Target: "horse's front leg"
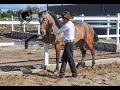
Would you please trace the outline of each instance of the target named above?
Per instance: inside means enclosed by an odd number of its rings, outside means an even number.
[[[31,39],[39,37],[38,35],[34,35],[29,38],[25,40],[25,49],[29,48],[28,47],[28,43]]]
[[[60,54],[61,47],[60,43],[58,43],[53,46],[55,46],[56,54],[56,70],[55,68],[54,72],[58,72],[59,70],[59,66]]]

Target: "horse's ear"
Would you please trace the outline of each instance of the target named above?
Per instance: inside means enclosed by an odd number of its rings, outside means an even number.
[[[45,11],[48,13],[49,11],[50,10]]]
[[[43,14],[47,14],[49,11],[47,9],[46,12],[45,10]]]

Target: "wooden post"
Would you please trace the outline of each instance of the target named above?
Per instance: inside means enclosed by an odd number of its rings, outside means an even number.
[[[119,44],[119,28],[120,30],[119,26],[120,20],[119,22],[120,18],[120,13],[118,13],[117,16],[118,18],[116,26],[117,24],[117,30],[116,28],[117,32],[116,30],[117,38],[117,44]]]
[[[38,25],[38,34],[40,34],[40,25]]]
[[[25,24],[24,22],[23,29],[25,33]]]
[[[109,21],[111,20],[106,20],[108,21],[107,24],[107,39],[111,39],[109,37],[110,28],[110,24]],[[111,15],[108,14],[107,16],[109,17]]]
[[[48,60],[49,57],[48,48],[47,44],[44,44],[44,64],[45,66],[49,64],[49,58]]]
[[[13,22],[14,18],[13,20],[13,15],[12,17],[12,31],[14,31],[14,27]]]
[[[84,14],[81,14],[82,17],[84,17]],[[83,19],[82,22],[84,21]]]

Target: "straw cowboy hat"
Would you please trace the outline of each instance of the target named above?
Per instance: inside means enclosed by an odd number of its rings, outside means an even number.
[[[73,19],[74,17],[70,15],[70,12],[66,11],[65,10],[62,14],[62,16],[58,18],[64,18],[69,19]]]

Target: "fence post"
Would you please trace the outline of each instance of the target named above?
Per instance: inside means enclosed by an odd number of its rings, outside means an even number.
[[[32,31],[32,28],[30,23],[30,31]]]
[[[14,27],[13,22],[14,18],[13,20],[13,14],[12,16],[12,31],[14,31]]]
[[[109,21],[111,20],[106,20],[108,21],[107,24],[107,28],[108,26],[107,31],[107,39],[109,39],[109,35],[110,29],[110,25]],[[111,15],[108,14],[107,16],[109,17]]]
[[[24,22],[23,29],[25,33],[25,24]]]
[[[84,17],[84,14],[81,14],[82,17]],[[83,19],[82,22],[84,21]]]
[[[58,19],[59,17],[59,15],[55,15],[57,16]]]
[[[48,45],[44,43],[44,64],[45,66],[49,64],[49,60],[48,57],[49,59],[48,49]]]
[[[40,34],[40,25],[38,25],[38,34]]]
[[[119,22],[120,17],[120,13],[117,13],[118,20],[117,21],[117,32],[116,30],[117,38],[117,44],[119,44],[119,28],[120,30],[119,26],[120,20]]]

